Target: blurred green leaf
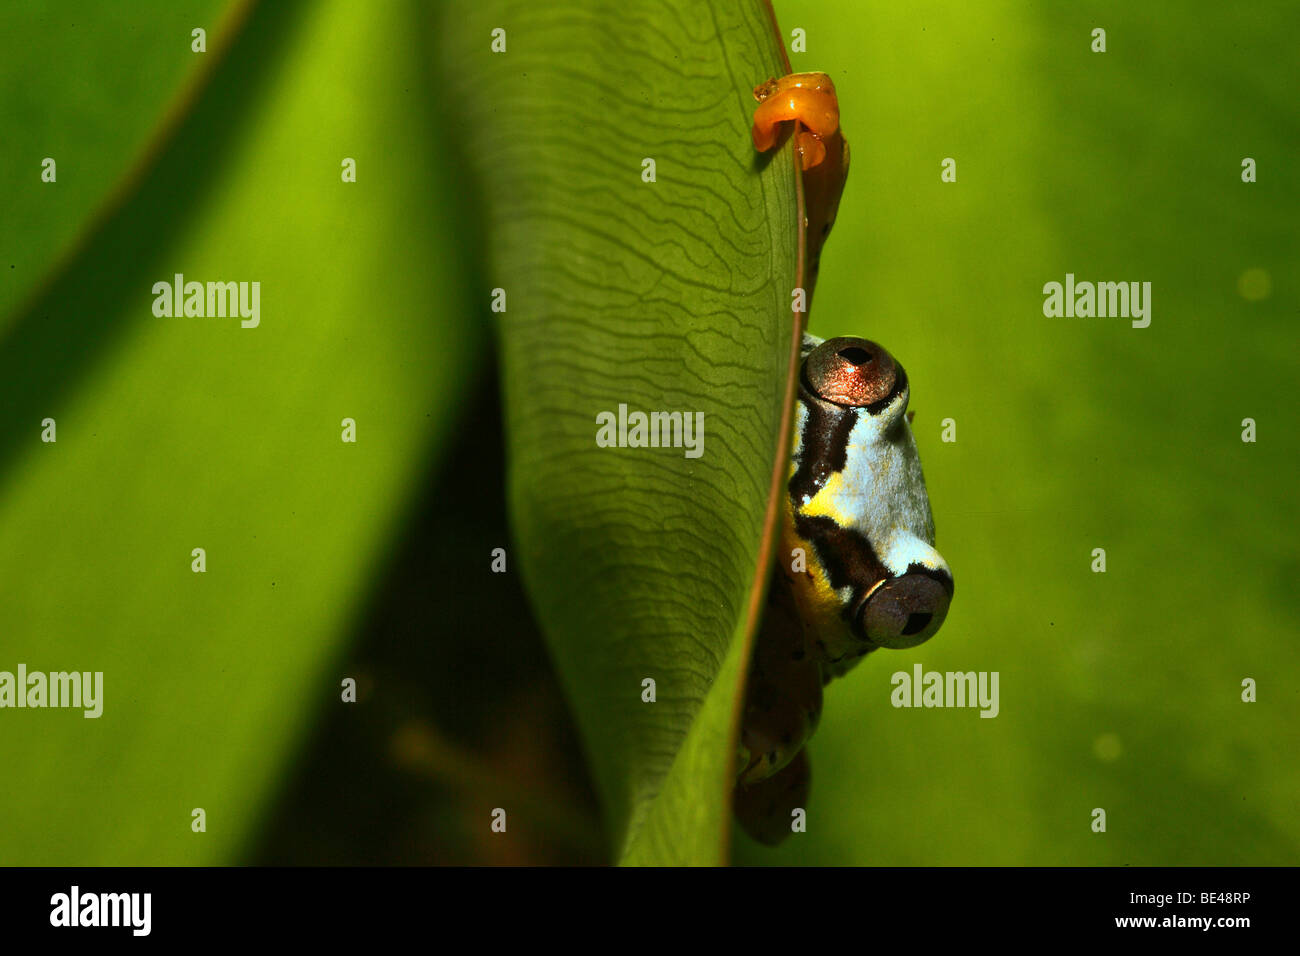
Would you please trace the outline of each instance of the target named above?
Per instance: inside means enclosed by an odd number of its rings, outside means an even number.
[[[5,147],[0,152],[0,205],[4,221],[0,239],[0,336],[15,308],[77,237],[85,238],[88,227],[115,188],[129,184],[128,173],[141,173],[144,145],[168,134],[168,123],[182,117],[192,95],[215,64],[250,4],[247,0],[137,0],[128,4],[69,3],[65,0],[30,0],[0,6],[0,36],[5,37],[4,58],[0,63],[0,129],[4,129]],[[198,27],[207,31],[207,54],[193,53],[191,32]],[[56,183],[42,182],[42,162],[46,157],[56,160]]]
[[[415,489],[461,402],[462,384],[479,359],[485,329],[460,290],[471,265],[460,237],[466,216],[430,101],[425,10],[416,2],[363,6],[334,1],[260,4],[198,98],[134,189],[35,303],[10,321],[0,355],[0,669],[104,671],[104,715],[95,721],[69,710],[5,710],[0,759],[10,785],[0,792],[0,860],[13,864],[158,864],[235,861],[312,709],[340,701],[339,645]],[[177,273],[193,279],[261,282],[261,325],[247,330],[235,319],[153,316],[153,284]],[[112,70],[136,71],[128,27],[100,33]],[[57,419],[58,443],[41,443],[41,419]],[[206,548],[207,573],[191,573],[191,549]],[[207,833],[191,833],[191,809],[206,809]],[[343,157],[356,158],[357,183],[340,181]],[[357,443],[340,441],[343,418],[356,419]],[[67,74],[70,64],[52,60],[40,68]],[[59,177],[80,164],[69,151]],[[64,19],[44,29],[72,30]]]
[[[789,150],[758,158],[749,137],[754,85],[784,71],[767,7],[760,2],[496,2],[456,8],[442,30],[453,99],[468,120],[462,137],[484,187],[496,285],[508,296],[498,324],[505,393],[512,508],[523,573],[582,728],[619,860],[631,863],[715,863],[724,859],[741,657],[779,435],[791,343],[790,294],[796,283],[797,240],[794,173]],[[703,456],[687,458],[681,448],[598,448],[597,415],[630,411],[703,413]],[[494,28],[504,29],[506,52],[491,52]],[[657,684],[657,702],[642,702],[642,681]],[[642,180],[645,159],[655,161],[655,182]]]

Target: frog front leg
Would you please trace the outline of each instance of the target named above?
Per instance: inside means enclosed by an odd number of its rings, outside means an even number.
[[[772,579],[762,626],[757,636],[748,676],[733,803],[737,821],[754,840],[774,846],[790,834],[791,811],[806,806],[810,780],[808,756],[804,747],[815,731],[822,710],[822,685],[820,665],[810,652],[788,573],[777,572]]]
[[[769,846],[779,845],[793,832],[792,825],[795,810],[807,808],[811,781],[810,760],[806,748],[799,751],[785,767],[774,775],[748,787],[738,788],[734,798],[734,810],[737,820],[748,835],[755,840]]]
[[[822,708],[822,682],[819,663],[810,652],[788,577],[778,572],[771,583],[763,623],[757,636],[748,674],[745,703],[742,718],[738,764],[738,786],[743,789],[777,773],[790,762],[815,732]]]

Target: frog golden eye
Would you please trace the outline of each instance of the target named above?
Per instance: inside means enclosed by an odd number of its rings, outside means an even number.
[[[859,626],[863,635],[874,644],[895,649],[913,647],[929,639],[942,625],[949,607],[952,591],[951,578],[922,572],[912,572],[885,581],[871,592],[859,613]]]
[[[858,407],[868,406],[887,398],[893,393],[898,382],[900,369],[890,354],[876,343],[858,337],[837,337],[825,341],[810,352],[804,362],[804,374],[807,386],[824,400],[841,406]]]

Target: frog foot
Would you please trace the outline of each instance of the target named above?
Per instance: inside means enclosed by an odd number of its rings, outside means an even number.
[[[807,751],[801,749],[781,771],[750,786],[737,785],[733,802],[735,815],[742,828],[752,839],[769,846],[776,846],[785,840],[794,830],[795,813],[806,808],[810,789],[810,763]]]
[[[827,157],[826,140],[839,130],[839,106],[833,82],[826,73],[791,73],[783,77],[770,79],[754,88],[754,97],[759,103],[753,118],[752,135],[755,148],[764,153],[778,144],[782,130],[782,124],[793,121],[803,125],[796,135],[796,148],[800,151],[802,168],[807,170],[821,164]]]

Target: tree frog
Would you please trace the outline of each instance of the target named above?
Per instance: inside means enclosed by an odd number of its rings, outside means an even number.
[[[907,412],[910,390],[904,368],[879,344],[857,337],[819,338],[805,334],[778,564],[751,664],[742,725],[735,813],[754,839],[774,844],[790,833],[790,812],[807,798],[810,768],[804,746],[815,730],[822,709],[822,687],[879,648],[910,648],[932,637],[946,617],[954,589],[952,571],[934,546],[934,526],[919,458]]]
[[[785,493],[778,567],[770,586],[766,611],[751,661],[742,723],[734,808],[739,822],[757,841],[775,845],[790,834],[791,811],[806,804],[811,768],[804,746],[815,731],[821,711],[823,687],[877,648],[910,648],[932,637],[945,620],[954,589],[952,571],[934,547],[934,526],[907,406],[911,394],[905,370],[880,344],[858,337],[819,338],[804,334],[790,467]],[[823,141],[838,132],[838,107],[832,111],[823,97],[835,89],[826,81],[769,82],[755,117],[754,142],[759,149],[775,145],[774,123],[796,118]],[[810,148],[804,151],[807,242],[815,257],[831,226],[847,172],[846,143],[809,164]],[[764,109],[777,94],[786,97],[766,113]]]
[[[910,391],[905,371],[882,346],[862,338],[840,337],[824,341],[805,334],[783,542],[788,553],[799,549],[806,557],[806,572],[787,574],[813,654],[821,664],[824,681],[843,675],[866,654],[881,647],[909,648],[929,639],[944,622],[954,587],[950,568],[934,547],[934,526],[919,457],[906,412]]]

